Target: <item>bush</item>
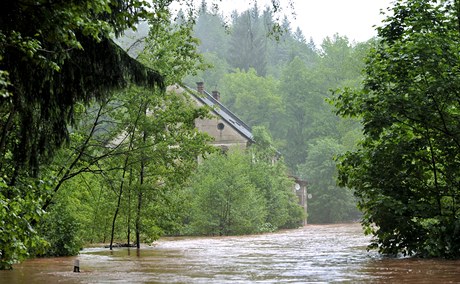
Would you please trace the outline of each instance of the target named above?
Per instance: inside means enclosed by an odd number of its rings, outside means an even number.
[[[82,242],[79,236],[80,227],[80,223],[78,223],[76,217],[71,214],[64,204],[60,204],[52,207],[50,211],[45,217],[40,227],[40,232],[43,237],[48,243],[42,256],[70,256],[77,255],[82,246]]]

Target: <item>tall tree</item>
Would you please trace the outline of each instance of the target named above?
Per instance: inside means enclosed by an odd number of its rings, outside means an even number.
[[[332,137],[318,138],[315,142],[310,142],[307,149],[308,153],[305,163],[298,166],[298,172],[302,178],[308,181],[308,192],[313,197],[308,200],[308,223],[334,223],[352,221],[358,219],[360,215],[356,207],[356,201],[351,190],[342,188],[338,186],[336,181],[337,175],[337,167],[334,159],[340,154],[344,152],[344,146]]]
[[[140,18],[148,16],[148,2],[141,0],[119,1],[115,0],[68,2],[59,2],[46,0],[36,1],[9,1],[3,1],[0,16],[0,64],[2,88],[0,102],[0,167],[2,188],[0,194],[2,205],[1,219],[5,221],[0,239],[0,268],[9,268],[13,262],[27,254],[27,248],[34,245],[34,231],[30,223],[38,220],[41,196],[43,189],[39,186],[34,187],[35,181],[29,180],[27,176],[37,176],[39,167],[51,157],[56,149],[68,138],[68,125],[73,119],[74,108],[79,103],[89,103],[93,98],[101,99],[107,96],[111,90],[122,88],[129,81],[148,86],[162,86],[163,79],[157,72],[147,68],[131,58],[110,39],[111,34],[119,35],[123,30],[134,25]],[[15,236],[16,241],[11,243],[11,236]],[[15,218],[5,216],[12,213]]]
[[[255,6],[251,9],[244,12],[236,17],[233,22],[227,60],[234,68],[238,68],[247,71],[252,67],[256,70],[258,75],[263,76],[266,74],[266,59],[265,55],[266,51],[266,37],[267,33],[264,28],[263,23],[259,14],[257,3],[255,3]]]
[[[10,268],[11,264],[27,255],[27,249],[39,243],[32,225],[40,220],[43,206],[42,201],[50,189],[36,179],[40,168],[46,164],[68,137],[69,125],[75,122],[74,111],[81,103],[88,104],[94,100],[104,101],[113,91],[124,87],[130,82],[147,87],[164,87],[164,78],[158,72],[146,67],[129,56],[111,40],[111,35],[117,37],[128,28],[134,28],[139,19],[150,18],[154,27],[170,12],[165,8],[175,1],[114,0],[68,2],[45,0],[34,1],[28,0],[21,1],[7,0],[3,4],[0,14],[0,169],[2,173],[0,180],[1,221],[6,224],[0,234],[0,268]],[[191,1],[179,0],[175,2],[191,5]],[[10,242],[11,237],[15,238],[16,242]],[[175,64],[164,64],[171,67]]]
[[[324,112],[327,108],[323,95],[320,91],[318,78],[316,74],[307,68],[306,64],[299,57],[295,57],[284,70],[280,91],[282,95],[285,108],[286,116],[282,128],[274,132],[276,137],[284,137],[285,141],[285,145],[282,151],[286,158],[287,163],[291,169],[295,169],[295,166],[304,162],[307,156],[307,142],[316,138],[325,131],[323,123]]]
[[[253,160],[249,174],[251,181],[256,187],[265,200],[265,205],[268,213],[266,219],[266,229],[296,228],[300,226],[305,218],[303,209],[299,204],[299,200],[293,191],[293,183],[292,179],[288,177],[288,170],[284,161],[280,156],[280,154],[273,145],[273,141],[270,133],[265,127],[257,126],[253,128],[253,133],[256,143],[252,145],[249,150]]]
[[[293,181],[287,177],[285,164],[281,161],[272,166],[273,155],[268,159],[268,155],[274,154],[272,146],[266,142],[270,141],[267,132],[260,127],[257,135],[261,144],[245,153],[238,149],[231,149],[224,155],[216,153],[211,156],[200,165],[197,171],[192,177],[188,194],[190,198],[189,232],[196,234],[217,235],[233,235],[273,231],[282,228],[295,228],[302,224],[303,212],[298,203],[298,199],[292,191]],[[269,139],[262,142],[262,136]]]
[[[233,235],[254,233],[259,231],[263,224],[267,213],[264,205],[262,201],[262,196],[258,194],[257,190],[250,180],[247,174],[250,171],[248,159],[251,158],[240,151],[234,150],[224,155],[216,153],[209,157],[199,168],[196,174],[192,177],[192,181],[190,191],[192,197],[191,204],[191,230],[194,234],[219,235]]]
[[[249,126],[262,125],[270,129],[275,129],[283,115],[282,99],[278,90],[278,81],[271,77],[266,77],[258,76],[255,70],[251,68],[247,72],[241,71],[233,73],[227,74],[221,79],[220,83],[222,94],[222,100],[229,108],[234,110]]]
[[[202,53],[213,53],[217,54],[221,58],[225,58],[226,48],[228,40],[229,39],[225,21],[222,16],[218,14],[218,10],[212,9],[211,11],[207,8],[207,4],[203,0],[194,28],[194,33],[196,37],[200,39],[199,51]]]
[[[459,179],[458,175],[460,151],[459,89],[460,43],[460,5],[458,1],[431,1],[413,0],[409,1],[397,1],[382,27],[378,28],[379,41],[368,57],[365,72],[364,87],[355,91],[345,90],[338,95],[336,103],[340,115],[360,117],[363,123],[364,139],[361,149],[346,154],[341,160],[339,176],[341,184],[354,188],[364,215],[363,224],[368,232],[375,236],[372,245],[384,253],[394,254],[399,253],[429,256],[460,257],[460,224]]]
[[[369,46],[365,43],[351,44],[347,37],[340,36],[336,33],[332,38],[328,37],[321,43],[321,60],[319,70],[324,78],[323,84],[325,93],[329,93],[329,89],[335,89],[340,87],[358,85],[361,80],[361,73],[364,66],[364,57]]]

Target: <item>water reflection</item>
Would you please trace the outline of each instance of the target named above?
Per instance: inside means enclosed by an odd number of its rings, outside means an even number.
[[[387,283],[404,281],[411,283],[453,282],[460,281],[460,262],[456,261],[383,258],[373,252],[366,252],[365,247],[369,239],[363,235],[359,225],[346,225],[308,226],[301,229],[270,234],[238,237],[192,238],[164,238],[153,247],[144,248],[137,254],[131,249],[115,249],[112,253],[105,249],[87,249],[79,256],[81,273],[72,273],[73,258],[33,259],[16,266],[14,271],[0,271],[0,283],[126,283],[257,283],[358,282]]]

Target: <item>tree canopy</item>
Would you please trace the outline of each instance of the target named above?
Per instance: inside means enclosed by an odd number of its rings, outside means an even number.
[[[46,231],[44,235],[60,246],[65,245],[57,235],[72,234],[79,218],[66,218],[65,214],[74,214],[69,205],[74,198],[71,193],[61,199],[56,197],[65,182],[89,172],[107,173],[102,167],[102,162],[116,151],[104,149],[112,139],[101,133],[114,131],[114,123],[107,125],[109,110],[121,108],[122,102],[111,101],[114,92],[131,85],[146,87],[138,95],[154,102],[154,107],[165,110],[168,122],[166,129],[140,129],[140,145],[157,147],[158,152],[145,152],[149,159],[158,154],[156,168],[164,180],[169,176],[160,170],[182,161],[171,179],[177,185],[194,166],[197,152],[206,151],[205,139],[193,129],[193,119],[204,114],[205,110],[191,110],[185,101],[172,99],[162,93],[165,84],[180,82],[184,76],[205,66],[196,51],[197,41],[191,36],[190,31],[195,19],[193,15],[196,10],[191,0],[162,0],[154,1],[138,0],[62,1],[40,0],[5,0],[0,11],[0,130],[0,215],[1,219],[0,242],[0,268],[7,268],[31,252],[41,255],[43,240],[37,236],[37,225],[42,221],[71,223],[60,231],[58,226],[40,227]],[[137,61],[112,41],[129,29],[135,30],[140,20],[147,20],[150,28],[145,52]],[[136,234],[149,231],[142,226],[141,209],[156,207],[145,204],[141,200],[146,191],[153,188],[145,182],[144,170],[155,167],[146,161],[147,157],[140,155],[138,197],[136,223]],[[63,145],[73,160],[56,168],[53,158]],[[78,132],[83,122],[81,111],[96,115],[88,133]],[[169,25],[173,15],[170,6],[173,2],[187,8],[186,15],[178,13],[175,25]],[[168,141],[159,146],[147,143],[151,136],[160,141],[162,131],[167,131]],[[51,254],[76,251],[77,242],[68,239],[72,249],[57,250]],[[145,102],[135,109],[144,109],[142,119],[150,112]],[[51,210],[51,217],[43,219],[44,209]],[[107,181],[93,182],[103,189]],[[279,11],[281,7],[276,0],[271,5]],[[170,113],[173,107],[180,107],[182,112]],[[117,199],[123,202],[121,186]],[[119,203],[114,206],[117,210],[124,205]],[[114,191],[116,184],[111,183],[109,187]],[[169,156],[158,155],[162,151]],[[47,234],[55,229],[56,234]],[[110,196],[105,193],[97,196]]]
[[[339,178],[341,184],[355,189],[360,208],[364,214],[363,222],[369,232],[375,236],[373,247],[378,247],[381,252],[391,254],[401,253],[410,255],[460,257],[460,205],[459,201],[460,135],[459,99],[460,73],[460,5],[458,1],[434,1],[412,0],[408,1],[396,1],[394,7],[382,26],[378,30],[379,40],[367,58],[363,88],[356,90],[344,89],[336,98],[338,113],[345,116],[356,116],[362,120],[364,138],[360,149],[346,154],[340,159]]]
[[[80,102],[87,103],[93,99],[102,99],[111,91],[126,86],[128,81],[147,86],[162,86],[162,78],[159,73],[145,67],[129,56],[110,39],[111,34],[119,35],[127,28],[133,28],[136,22],[149,14],[147,1],[140,0],[120,1],[113,0],[72,2],[43,0],[39,1],[22,1],[8,0],[3,2],[0,24],[0,68],[4,77],[1,101],[1,131],[0,156],[2,168],[9,164],[12,169],[1,168],[13,172],[8,182],[14,184],[15,178],[20,170],[30,170],[30,174],[36,174],[40,161],[46,159],[67,137],[67,124],[72,122],[74,105]]]
[[[325,101],[331,97],[331,90],[346,86],[350,87],[359,86],[362,79],[361,72],[364,66],[364,56],[374,41],[362,43],[351,42],[345,37],[337,34],[316,44],[311,40],[306,39],[308,31],[293,28],[287,17],[283,18],[279,27],[283,32],[276,37],[264,36],[275,26],[276,16],[268,9],[262,10],[255,5],[240,14],[234,11],[231,24],[227,25],[227,34],[223,27],[225,23],[223,16],[215,12],[201,9],[196,21],[195,34],[200,40],[200,51],[213,68],[187,78],[186,82],[190,84],[199,81],[205,81],[206,85],[221,91],[221,101],[251,127],[265,126],[272,136],[274,146],[284,158],[291,174],[299,176],[308,181],[313,198],[309,202],[309,222],[338,222],[357,219],[355,200],[350,192],[336,186],[337,170],[333,159],[339,149],[345,151],[355,148],[354,143],[360,139],[361,124],[355,119],[344,119],[337,117],[331,105]],[[338,214],[331,214],[332,209],[328,201],[332,198]],[[246,54],[252,54],[250,61]],[[328,147],[322,147],[325,140]]]

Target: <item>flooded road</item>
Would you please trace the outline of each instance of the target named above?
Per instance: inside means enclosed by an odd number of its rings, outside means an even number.
[[[0,283],[182,283],[329,283],[333,282],[354,283],[434,283],[460,283],[460,261],[405,259],[394,259],[381,257],[376,252],[367,252],[365,248],[370,239],[363,235],[359,224],[345,225],[309,225],[304,228],[262,235],[234,237],[192,238],[164,238],[157,242],[155,246],[143,248],[138,254],[136,249],[117,249],[111,252],[106,249],[86,249],[77,257],[39,259],[32,259],[18,265],[11,271],[0,271]],[[76,258],[80,260],[80,273],[73,273],[73,263]]]

